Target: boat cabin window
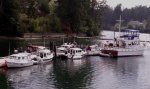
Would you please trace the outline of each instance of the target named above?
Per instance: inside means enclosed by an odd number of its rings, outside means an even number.
[[[18,57],[18,60],[22,59],[20,58],[22,57]]]
[[[46,56],[46,53],[44,53],[44,56]]]
[[[68,53],[70,53],[70,50],[68,50]]]
[[[137,37],[137,32],[135,32],[134,33]]]
[[[24,57],[21,58],[24,60]]]
[[[16,59],[16,57],[14,56],[10,56],[10,59]]]
[[[71,55],[72,54],[72,50],[70,50]]]
[[[75,51],[73,51],[73,54],[75,54]]]
[[[78,52],[81,52],[81,50],[78,50]]]

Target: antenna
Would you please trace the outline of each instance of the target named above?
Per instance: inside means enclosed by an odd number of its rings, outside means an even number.
[[[119,36],[120,38],[120,34],[121,26],[121,22],[125,21],[121,19],[121,15],[120,14],[120,19],[119,20],[115,20],[119,22]]]

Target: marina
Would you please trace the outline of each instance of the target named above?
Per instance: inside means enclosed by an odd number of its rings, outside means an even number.
[[[148,0],[137,1],[125,0],[127,1],[115,0],[42,0],[1,0],[0,3],[0,51],[0,89],[150,89],[150,19],[150,5],[148,4]]]
[[[146,89],[150,87],[149,82],[150,81],[149,76],[150,72],[149,67],[150,67],[150,63],[149,56],[150,50],[149,45],[145,50],[142,56],[126,57],[118,57],[116,58],[110,57],[96,56],[94,55],[82,57],[81,59],[74,60],[70,59],[66,60],[61,60],[57,57],[56,60],[50,61],[36,65],[33,65],[28,67],[18,68],[14,68],[12,69],[4,67],[5,68],[0,68],[0,80],[4,80],[0,82],[0,88],[5,89],[9,89],[10,87],[14,89],[105,89],[103,88],[110,89],[135,89],[133,88],[142,89]],[[10,41],[10,54],[14,53],[14,48],[19,47],[23,47],[21,48],[25,49],[27,43],[32,41],[28,40],[24,41],[20,40],[15,40],[17,41],[12,40],[14,41]],[[100,45],[103,40],[95,39],[76,39],[76,43],[86,45],[85,47],[86,47],[91,44],[96,44]],[[4,40],[6,41],[3,41],[4,45],[0,44],[1,50],[2,51],[0,55],[2,56],[6,56],[8,55],[8,45],[9,41]],[[31,42],[36,45],[43,45],[43,40],[35,40],[35,39]],[[49,39],[45,39],[45,46],[48,47],[49,45]],[[61,45],[62,44],[62,40],[57,40],[57,45]],[[66,42],[72,42],[72,39],[65,39]],[[11,42],[16,42],[15,45]],[[112,33],[113,35],[113,32],[109,32]]]

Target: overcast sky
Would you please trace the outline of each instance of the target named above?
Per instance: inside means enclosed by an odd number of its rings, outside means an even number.
[[[115,6],[121,3],[122,5],[122,7],[126,8],[130,8],[140,5],[145,6],[145,5],[149,7],[150,7],[150,0],[106,0],[108,5],[111,7],[114,7],[112,8],[117,7]]]

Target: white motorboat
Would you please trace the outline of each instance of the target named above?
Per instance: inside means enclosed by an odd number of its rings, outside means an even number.
[[[113,42],[111,42],[107,41],[107,45],[105,42],[103,45],[102,50],[101,48],[101,53],[104,55],[105,54],[109,55],[113,57],[129,56],[136,56],[143,55],[143,53],[146,47],[146,44],[145,43],[141,43],[139,37],[139,30],[127,29],[123,30],[121,30],[120,35],[120,37],[113,40]]]
[[[60,58],[67,59],[67,51],[71,48],[76,46],[76,45],[69,43],[64,43],[64,44],[57,48],[56,55],[56,56]]]
[[[69,43],[65,43],[56,49],[59,49],[57,50],[65,51],[70,48],[76,46],[73,44]]]
[[[38,63],[42,63],[50,61],[52,61],[53,57],[54,57],[54,53],[52,52],[48,49],[43,49],[45,50],[39,50],[39,52],[37,54],[36,58],[38,62]]]
[[[87,52],[83,50],[80,48],[71,48],[68,50],[67,57],[70,59],[79,59],[85,56]]]
[[[115,35],[114,38],[113,42],[110,43],[108,40],[107,43],[103,44],[103,46],[101,50],[101,53],[104,54],[111,55],[109,56],[115,57],[130,56],[136,56],[143,55],[144,51],[146,47],[146,43],[141,43],[139,38],[140,32],[139,34],[139,30],[129,29],[121,30],[121,17],[120,15],[120,20],[116,20],[119,21],[120,25],[119,23],[119,37],[115,38]]]
[[[33,61],[31,59],[31,54],[29,53],[17,53],[19,54],[14,54],[10,55],[6,61],[7,67],[25,67],[33,65]]]
[[[99,45],[90,45],[92,46],[87,46],[86,49],[87,54],[85,55],[90,56],[100,55],[100,47],[97,46]]]
[[[50,50],[46,47],[45,46],[37,46],[37,45],[32,45],[31,44],[27,46],[27,49],[26,52],[31,53],[31,58],[33,62],[33,64],[38,64],[38,63],[41,63],[43,61],[47,60],[47,61],[50,61],[54,57],[52,56],[53,54],[51,55],[51,53]],[[42,56],[42,55],[45,55],[45,56]],[[41,57],[43,57],[42,59]],[[40,56],[41,55],[41,56]]]

